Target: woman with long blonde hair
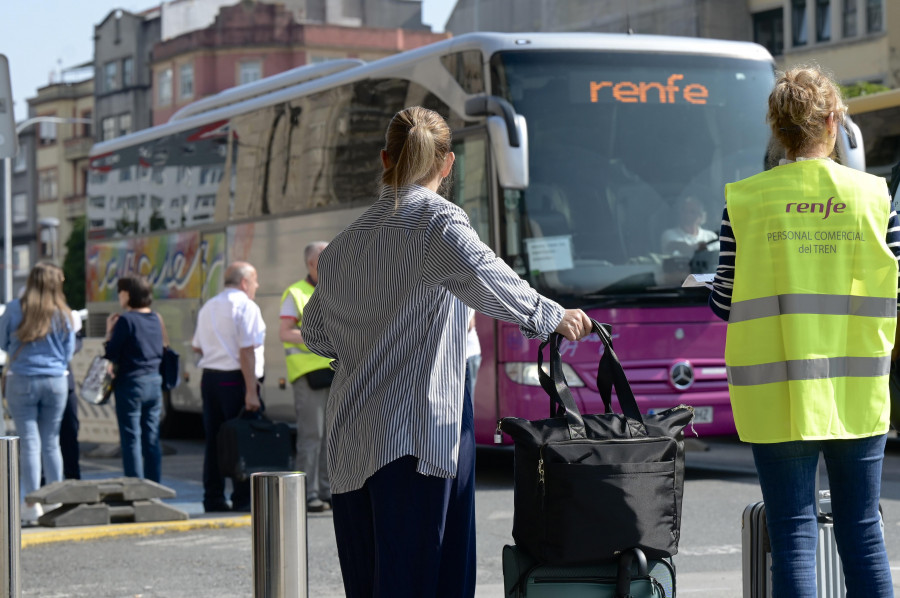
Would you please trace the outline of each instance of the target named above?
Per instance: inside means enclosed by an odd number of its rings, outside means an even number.
[[[39,488],[42,470],[47,484],[62,480],[62,460],[59,442],[59,429],[67,397],[67,368],[75,349],[75,334],[71,311],[67,304],[62,290],[64,278],[62,269],[50,263],[38,263],[30,272],[23,296],[9,303],[0,319],[0,348],[8,353],[6,398],[21,444],[21,488],[24,497]],[[20,516],[24,525],[33,525],[43,513],[41,504],[24,502]]]

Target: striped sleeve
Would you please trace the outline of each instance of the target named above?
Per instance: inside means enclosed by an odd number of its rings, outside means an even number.
[[[736,244],[728,213],[727,206],[723,209],[722,221],[719,234],[720,250],[718,264],[713,284],[713,290],[709,298],[709,305],[716,316],[723,320],[728,321],[730,313],[735,267]]]
[[[450,206],[435,216],[429,226],[427,247],[423,270],[423,279],[426,284],[443,286],[467,305],[490,317],[517,324],[526,338],[545,338],[556,329],[564,314],[563,308],[555,302],[541,296],[517,275],[482,242],[470,225],[464,212],[456,206]]]

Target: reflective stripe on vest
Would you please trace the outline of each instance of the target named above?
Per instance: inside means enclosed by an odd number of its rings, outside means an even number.
[[[884,180],[823,160],[807,160],[784,165],[726,186],[726,202],[737,248],[735,273],[725,355],[734,420],[742,441],[766,443],[805,439],[854,438],[887,432],[890,407],[887,381],[897,313],[897,261],[885,243],[890,207]]]
[[[304,344],[284,343],[288,379],[292,383],[302,376],[312,371],[329,368],[331,360],[313,353]],[[314,291],[314,287],[304,279],[288,287],[282,295],[282,305],[289,295],[294,300],[298,316],[298,325],[302,319],[302,312]]]
[[[848,295],[822,295],[788,294],[754,299],[732,303],[731,313],[729,317],[729,324],[759,318],[790,314],[851,315],[884,318],[897,316],[896,298],[864,297]]]
[[[824,379],[838,377],[870,377],[885,376],[890,373],[890,355],[880,357],[842,357],[785,361],[747,366],[733,366],[728,369],[728,383],[735,386],[756,385],[805,380]]]

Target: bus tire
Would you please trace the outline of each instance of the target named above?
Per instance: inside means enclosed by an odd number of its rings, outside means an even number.
[[[176,410],[172,405],[170,392],[163,390],[163,397],[160,430],[160,437],[168,439],[198,439],[203,438],[202,415]]]

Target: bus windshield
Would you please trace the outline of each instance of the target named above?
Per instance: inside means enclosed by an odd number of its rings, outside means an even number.
[[[506,259],[542,292],[566,304],[602,306],[607,303],[673,301],[692,303],[705,301],[707,293],[680,287],[688,273],[714,272],[718,255],[718,235],[724,201],[724,185],[763,171],[769,134],[765,120],[766,102],[774,81],[772,64],[764,61],[682,54],[617,53],[580,51],[510,52],[496,53],[491,62],[493,93],[506,99],[527,119],[531,183],[525,192],[507,192],[503,211]]]

